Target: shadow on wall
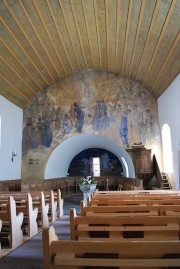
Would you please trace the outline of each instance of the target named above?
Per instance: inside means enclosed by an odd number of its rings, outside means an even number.
[[[46,166],[45,172],[44,179],[53,178],[66,177],[67,175],[69,166],[74,157],[82,151],[89,148],[99,148],[104,149],[116,155],[119,160],[122,161],[123,175],[129,177],[135,178],[135,174],[134,167],[133,163],[128,153],[118,144],[112,140],[108,138],[97,135],[91,134],[81,134],[67,139],[61,143],[58,147],[56,147],[50,156]]]

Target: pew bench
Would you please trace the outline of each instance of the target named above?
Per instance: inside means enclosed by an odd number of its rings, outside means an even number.
[[[62,269],[69,268],[74,269],[86,268],[157,268],[178,267],[180,263],[180,241],[155,241],[143,242],[135,241],[117,242],[89,241],[59,240],[55,233],[54,227],[53,226],[43,229],[42,237],[43,239],[43,255],[44,269]]]
[[[21,211],[17,216],[16,211],[16,203],[12,196],[10,196],[7,201],[5,200],[0,200],[0,218],[2,221],[2,228],[0,234],[1,239],[7,239],[9,243],[9,247],[12,248],[14,248],[18,246],[23,243],[23,232],[21,228],[21,227],[23,223],[23,215],[24,215]]]
[[[180,205],[155,205],[149,206],[129,205],[125,205],[105,206],[85,206],[85,205],[84,201],[80,201],[80,208],[81,216],[106,216],[110,217],[117,216],[115,217],[124,216],[134,216],[138,215],[149,216],[157,216],[170,215],[179,216],[180,218]]]
[[[148,240],[154,241],[165,240],[179,240],[180,232],[180,217],[176,216],[143,216],[123,217],[119,217],[99,216],[100,217],[92,216],[77,216],[75,208],[71,208],[70,211],[70,232],[71,240],[75,240],[92,241],[96,240],[109,241],[119,241],[137,240],[141,241]]]
[[[153,199],[151,200],[147,198],[145,201],[145,199],[141,200],[137,199],[131,199],[131,197],[130,197],[126,199],[119,199],[115,197],[104,199],[105,198],[100,198],[100,199],[95,197],[92,199],[89,197],[87,197],[87,205],[90,206],[104,206],[123,205],[143,205],[147,206],[156,205],[180,205],[180,199],[174,199],[176,200],[170,199]]]

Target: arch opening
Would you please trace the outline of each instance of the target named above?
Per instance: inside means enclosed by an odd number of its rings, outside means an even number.
[[[134,167],[132,160],[128,153],[117,143],[110,139],[106,137],[101,136],[92,134],[82,134],[80,135],[74,136],[67,139],[54,149],[49,158],[45,170],[44,179],[66,177],[68,173],[68,169],[71,162],[76,155],[82,151],[89,148],[99,148],[104,149],[114,154],[121,162],[123,171],[123,175],[127,177],[135,178],[135,174]]]
[[[121,162],[113,153],[104,149],[98,148],[89,148],[87,149],[82,151],[77,155],[75,156],[70,164],[68,171],[68,175],[71,176],[85,176],[89,175],[94,176],[96,173],[96,177],[101,176],[116,176],[123,175],[123,170]],[[94,169],[93,160],[97,160],[97,163],[95,167],[95,172]]]

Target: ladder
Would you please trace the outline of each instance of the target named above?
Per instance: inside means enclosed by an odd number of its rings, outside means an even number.
[[[162,182],[162,188],[165,189],[172,189],[171,185],[170,184],[168,174],[164,172],[161,172]]]

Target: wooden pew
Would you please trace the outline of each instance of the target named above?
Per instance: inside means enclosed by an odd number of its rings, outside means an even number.
[[[114,217],[102,216],[98,217],[94,216],[77,216],[75,208],[71,208],[70,211],[70,230],[71,240],[75,240],[92,241],[96,240],[109,241],[118,241],[137,240],[141,241],[146,240],[156,241],[163,240],[179,240],[180,232],[180,217],[174,216],[146,216],[120,217]]]
[[[68,268],[75,269],[86,268],[83,266],[90,266],[87,268],[107,268],[157,268],[178,267],[180,263],[180,241],[174,241],[144,242],[134,241],[118,242],[86,241],[58,240],[53,226],[43,229],[42,237],[43,239],[43,255],[44,269],[63,269]]]
[[[24,214],[24,219],[23,223],[27,226],[27,233],[28,237],[31,237],[38,233],[38,226],[37,221],[38,209],[37,207],[33,208],[33,201],[30,193],[27,193],[26,195],[26,199],[24,200],[18,200],[17,202],[17,197],[14,197],[14,198],[16,202],[16,206],[17,212],[23,212]]]
[[[120,194],[122,193],[117,191],[111,192],[101,192],[95,191],[87,200],[87,205],[92,205],[96,206],[103,205],[109,206],[110,205],[148,205],[153,205],[157,204],[172,205],[180,205],[180,197],[179,192],[177,193],[165,194],[166,193],[160,194],[155,194],[151,193],[149,194],[140,193],[132,192],[134,193],[127,192],[129,193]]]
[[[38,233],[38,226],[37,222],[38,208],[33,206],[33,201],[30,193],[19,193],[15,192],[17,193],[6,193],[2,195],[1,193],[0,198],[3,201],[7,200],[10,195],[13,197],[16,203],[16,209],[17,213],[23,212],[24,216],[23,221],[23,226],[22,224],[23,229],[28,236],[29,237],[31,237]]]
[[[49,223],[53,222],[58,218],[59,218],[64,215],[63,214],[63,200],[61,197],[61,192],[59,189],[56,191],[51,191],[53,190],[41,192],[43,191],[33,191],[29,193],[32,197],[33,206],[38,208],[38,221],[39,227],[46,227],[50,224]],[[15,200],[22,200],[21,204],[24,200],[24,204],[27,196],[27,192],[8,192],[4,193],[4,192],[0,194],[0,197],[4,197],[13,196]]]
[[[59,218],[63,216],[63,199],[61,197],[61,193],[60,189],[57,189],[57,191],[53,191],[51,190],[48,192],[44,192],[45,196],[45,201],[49,203],[50,207],[49,208],[50,212],[49,213],[51,217],[50,218],[51,222],[53,222]]]
[[[38,225],[42,228],[48,227],[49,225],[49,219],[48,215],[49,209],[49,202],[48,204],[45,200],[45,196],[43,192],[38,192],[40,193],[34,192],[36,193],[31,193],[31,194],[33,198],[33,206],[34,204],[37,208],[38,206]]]
[[[176,200],[180,200],[180,191],[175,191],[167,193],[167,192],[158,193],[148,192],[142,192],[130,191],[132,192],[126,191],[123,192],[119,191],[107,191],[101,192],[97,190],[96,190],[90,195],[91,199],[121,199],[129,199],[148,200],[146,199],[153,200],[167,200],[171,199]]]
[[[56,202],[57,200],[57,208],[58,214],[58,218],[62,217],[64,214],[63,210],[63,206],[64,200],[62,199],[61,190],[59,189],[56,190],[58,191],[54,191],[54,198]]]
[[[153,205],[149,206],[131,205],[125,205],[105,206],[85,206],[85,205],[84,201],[80,201],[80,206],[81,216],[107,216],[111,217],[116,216],[116,217],[121,216],[134,216],[139,215],[150,216],[157,215],[155,216],[172,215],[179,216],[180,218],[180,205]]]
[[[23,243],[23,233],[21,228],[23,221],[23,214],[21,211],[17,216],[16,211],[16,203],[12,196],[10,196],[9,198],[8,196],[8,201],[1,201],[0,204],[0,218],[2,221],[2,228],[0,234],[1,237],[6,237],[9,239],[10,247],[10,248],[14,248],[18,246]]]

